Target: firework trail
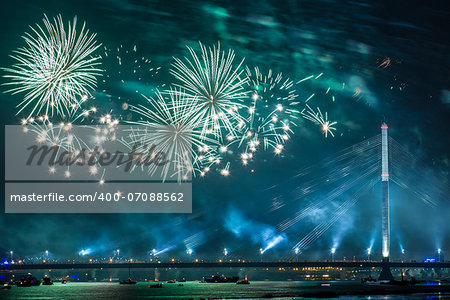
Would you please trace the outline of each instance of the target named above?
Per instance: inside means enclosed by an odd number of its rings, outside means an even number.
[[[247,95],[244,90],[244,86],[247,82],[247,78],[242,76],[243,70],[241,67],[243,60],[235,67],[233,64],[235,57],[234,51],[230,50],[226,53],[225,51],[221,51],[220,42],[217,46],[207,47],[199,43],[201,51],[199,56],[194,49],[188,46],[191,57],[183,60],[175,58],[170,73],[182,83],[177,85],[197,99],[198,112],[199,118],[203,120],[203,124],[201,134],[204,136],[211,135],[218,140],[222,140],[223,135],[229,133],[234,134],[236,130],[236,126],[244,120],[239,113],[239,110],[243,108],[243,98]]]
[[[111,101],[120,105],[122,110],[125,111],[128,109],[129,105],[137,95],[148,93],[150,91],[155,93],[157,88],[164,88],[164,84],[160,85],[155,83],[155,79],[159,73],[162,67],[156,67],[152,61],[144,55],[140,49],[135,45],[131,47],[121,45],[114,48],[104,47],[104,56],[103,63],[109,71],[105,73],[102,81],[105,86],[101,88],[101,92]]]
[[[337,124],[337,122],[332,122],[328,120],[328,114],[326,111],[324,116],[321,111],[320,108],[317,108],[317,112],[312,109],[308,104],[306,104],[306,108],[301,112],[303,117],[308,120],[312,122],[321,126],[321,129],[326,138],[328,134],[329,134],[334,137],[333,131],[337,129],[333,126]]]
[[[67,32],[60,14],[52,22],[44,14],[43,27],[37,24],[35,28],[31,27],[31,33],[26,33],[23,37],[26,43],[26,47],[18,48],[11,57],[17,62],[10,68],[3,68],[8,74],[3,76],[11,81],[5,84],[12,87],[6,91],[12,94],[24,93],[24,100],[17,105],[19,113],[29,110],[27,118],[37,115],[43,114],[51,116],[56,115],[65,116],[70,113],[74,106],[78,107],[91,96],[91,92],[96,86],[96,77],[101,74],[99,56],[92,56],[96,49],[100,46],[95,40],[96,35],[89,33],[84,24],[77,33],[77,17],[68,23]]]
[[[137,144],[137,152],[144,153],[149,152],[148,145],[155,146],[154,153],[161,152],[166,154],[165,158],[169,163],[164,165],[161,170],[161,174],[164,180],[168,177],[177,176],[177,181],[188,180],[188,175],[199,171],[202,176],[209,171],[209,166],[217,160],[214,154],[217,147],[217,143],[215,139],[204,137],[198,128],[202,125],[199,112],[200,108],[197,104],[197,99],[185,94],[181,89],[174,89],[164,92],[157,91],[156,98],[148,98],[144,96],[147,101],[148,106],[141,105],[137,106],[130,105],[130,110],[141,116],[141,119],[137,121],[128,121],[129,124],[145,126],[145,129],[135,128],[131,129],[128,140],[124,143],[131,148]],[[148,169],[148,173],[152,175],[159,169],[155,164],[149,164]]]

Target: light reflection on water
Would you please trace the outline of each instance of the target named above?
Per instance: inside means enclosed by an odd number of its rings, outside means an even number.
[[[112,299],[163,298],[250,298],[273,297],[280,299],[291,299],[297,295],[305,293],[332,292],[358,292],[365,286],[360,284],[351,282],[330,282],[330,287],[320,287],[321,283],[311,282],[253,282],[249,285],[223,284],[212,284],[196,282],[186,282],[182,287],[176,284],[165,284],[162,289],[149,288],[150,282],[141,282],[135,285],[121,285],[117,283],[105,283],[91,282],[62,284],[58,282],[51,286],[43,286],[23,288],[13,286],[12,290],[0,290],[0,299],[7,299]],[[381,295],[359,296],[341,296],[339,299],[421,299],[430,298],[443,299],[450,297],[450,293],[444,294]],[[327,299],[337,299],[331,297]]]

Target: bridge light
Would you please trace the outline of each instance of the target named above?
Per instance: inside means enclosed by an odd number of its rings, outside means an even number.
[[[193,252],[194,251],[190,248],[188,248],[186,252],[187,252],[188,255],[191,255]]]
[[[227,248],[224,248],[224,256],[227,256],[228,252]]]
[[[299,249],[297,246],[294,250],[295,254],[297,255],[299,253]]]

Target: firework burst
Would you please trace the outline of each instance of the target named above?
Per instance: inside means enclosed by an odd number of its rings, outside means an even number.
[[[246,73],[248,80],[248,86],[250,90],[250,104],[248,107],[245,129],[240,140],[240,144],[244,143],[246,148],[242,158],[243,160],[247,160],[248,150],[255,152],[262,142],[263,150],[272,149],[276,154],[280,154],[284,143],[289,140],[290,136],[293,132],[291,127],[296,125],[295,120],[299,112],[295,107],[300,103],[296,101],[298,96],[294,87],[294,83],[288,78],[284,79],[282,73],[274,74],[271,69],[264,75],[257,66],[253,71],[249,68],[246,68]]]
[[[91,95],[90,91],[96,87],[96,77],[101,74],[101,70],[97,68],[100,63],[99,56],[92,56],[94,52],[100,45],[95,42],[96,35],[89,32],[83,23],[81,30],[77,33],[77,18],[68,24],[67,30],[60,15],[53,19],[53,24],[45,15],[43,19],[44,26],[31,27],[31,33],[26,33],[23,37],[26,43],[26,47],[18,48],[11,57],[17,62],[10,68],[3,68],[8,74],[4,76],[11,81],[5,84],[12,87],[6,92],[14,94],[25,93],[23,101],[18,104],[18,113],[29,110],[28,117],[42,114],[51,116],[56,115],[65,116],[70,113],[74,106],[78,108]]]
[[[337,124],[337,122],[332,122],[328,120],[328,114],[326,111],[324,116],[319,108],[318,107],[316,112],[307,104],[306,103],[306,108],[302,110],[301,115],[306,119],[316,124],[321,126],[321,129],[326,138],[328,134],[329,134],[334,137],[333,131],[337,129],[333,126]]]
[[[217,147],[217,143],[215,139],[204,137],[199,129],[202,123],[199,112],[200,108],[197,104],[197,99],[186,94],[181,90],[177,90],[173,89],[166,92],[156,92],[156,98],[148,98],[144,96],[147,101],[148,106],[141,105],[137,106],[130,105],[130,110],[141,116],[141,119],[137,121],[130,121],[127,123],[144,126],[146,128],[131,128],[129,138],[125,143],[129,148],[135,148],[138,153],[146,153],[150,150],[148,146],[154,147],[152,154],[160,152],[165,153],[165,158],[169,163],[160,168],[154,164],[150,164],[148,168],[148,173],[152,175],[159,169],[164,180],[168,177],[176,176],[178,181],[189,179],[189,174],[195,174],[195,171],[199,171],[202,177],[208,171],[211,164],[215,163],[217,159],[214,153]]]
[[[239,109],[243,108],[243,99],[246,94],[244,87],[248,79],[242,75],[243,71],[241,67],[243,60],[235,67],[233,64],[235,57],[234,51],[230,50],[226,53],[225,51],[221,51],[220,42],[217,46],[207,47],[200,43],[201,55],[197,54],[194,49],[188,46],[191,58],[185,57],[184,61],[180,59],[176,58],[169,73],[182,82],[176,86],[183,88],[188,93],[196,97],[199,117],[203,120],[202,136],[211,135],[222,141],[223,131],[234,134],[237,124],[243,121],[239,113]]]

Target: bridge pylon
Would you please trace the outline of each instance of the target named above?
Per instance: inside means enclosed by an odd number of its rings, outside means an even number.
[[[381,148],[382,168],[381,172],[382,190],[382,253],[383,259],[382,270],[380,274],[379,280],[392,280],[394,279],[389,266],[390,244],[390,214],[389,191],[389,156],[388,133],[388,128],[387,124],[383,122],[381,128]]]

